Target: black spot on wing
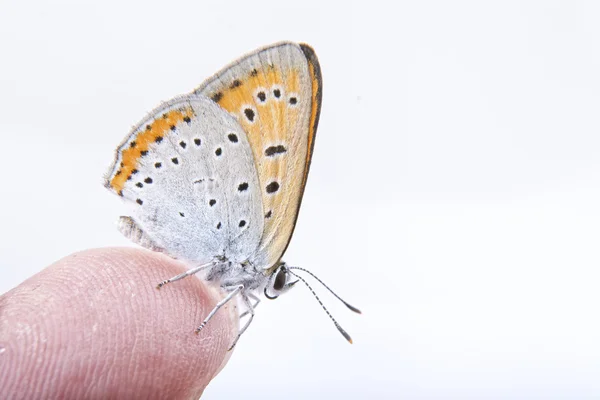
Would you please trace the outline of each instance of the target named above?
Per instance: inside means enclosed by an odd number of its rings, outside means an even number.
[[[265,151],[265,156],[271,157],[277,154],[285,153],[288,150],[282,145],[278,145],[276,146],[272,146],[268,147]]]
[[[266,186],[266,189],[267,193],[274,193],[278,191],[280,186],[278,182],[274,181],[273,181]]]
[[[247,119],[251,122],[253,122],[255,117],[255,114],[253,110],[249,108],[246,108],[244,111],[244,113]]]

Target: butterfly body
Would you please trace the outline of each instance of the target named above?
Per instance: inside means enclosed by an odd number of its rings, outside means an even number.
[[[211,77],[192,93],[174,98],[155,109],[134,128],[117,149],[114,163],[106,175],[105,186],[132,205],[132,215],[121,217],[119,224],[121,232],[138,244],[183,260],[192,267],[189,271],[164,282],[160,286],[196,273],[209,282],[217,284],[228,293],[223,303],[239,294],[252,318],[260,290],[269,298],[275,298],[296,283],[289,280],[293,275],[281,260],[293,233],[308,173],[320,111],[322,87],[319,64],[313,50],[309,46],[283,42],[260,49],[241,58]],[[222,304],[220,302],[198,329],[202,328]],[[240,334],[247,328],[249,322],[241,329]]]

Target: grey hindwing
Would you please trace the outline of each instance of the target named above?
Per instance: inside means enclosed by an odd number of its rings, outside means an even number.
[[[257,172],[254,164],[252,152],[245,133],[239,123],[229,114],[211,100],[199,95],[188,95],[173,99],[154,110],[132,131],[131,138],[165,113],[175,109],[193,109],[193,117],[167,130],[161,143],[151,143],[146,155],[138,160],[137,171],[123,188],[123,197],[132,203],[135,224],[155,246],[168,250],[168,255],[194,262],[207,262],[218,256],[223,256],[234,262],[243,262],[256,251],[263,229],[262,203]]]

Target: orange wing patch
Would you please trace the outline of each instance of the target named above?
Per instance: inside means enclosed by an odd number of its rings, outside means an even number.
[[[265,158],[265,150],[272,145],[282,145],[287,139],[286,135],[288,127],[295,127],[299,116],[298,109],[294,106],[298,100],[297,94],[300,84],[300,79],[297,71],[293,70],[283,72],[276,67],[270,66],[262,70],[253,69],[243,80],[237,79],[226,90],[215,93],[211,96],[220,106],[237,117],[248,136],[259,171],[259,177],[261,185],[264,189],[287,168],[287,158]],[[272,208],[269,200],[264,206],[265,214]],[[294,104],[290,104],[290,96],[294,97]],[[281,186],[281,181],[276,183]]]
[[[147,153],[150,145],[152,143],[161,141],[167,132],[181,122],[188,122],[194,115],[192,108],[187,108],[180,110],[175,110],[165,113],[162,117],[147,125],[145,129],[133,136],[133,140],[126,142],[122,147],[129,146],[119,152],[120,162],[119,167],[108,184],[111,188],[121,195],[126,182],[136,170],[139,159]]]

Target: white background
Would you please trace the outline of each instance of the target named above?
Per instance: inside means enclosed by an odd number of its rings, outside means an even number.
[[[298,225],[285,260],[313,270],[365,313],[355,316],[324,294],[325,301],[356,343],[348,345],[305,289],[299,288],[275,302],[265,302],[229,364],[206,391],[205,398],[303,399],[307,398],[390,399],[588,399],[600,397],[600,132],[600,10],[598,2],[378,2],[188,1],[10,1],[0,1],[0,293],[7,290],[59,258],[85,248],[131,244],[116,231],[114,221],[126,209],[101,183],[115,148],[132,126],[161,101],[191,90],[225,64],[256,47],[282,40],[306,41],[316,49],[323,70],[324,102],[311,172]]]

